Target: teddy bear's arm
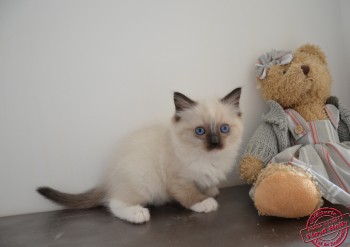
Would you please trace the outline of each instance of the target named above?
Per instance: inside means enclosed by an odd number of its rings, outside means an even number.
[[[342,104],[339,104],[340,116],[340,120],[338,128],[338,132],[339,138],[341,142],[348,141],[350,141],[350,110],[345,108]]]
[[[340,120],[338,128],[338,133],[340,142],[350,141],[350,129],[349,124],[347,125],[344,121]],[[350,124],[350,121],[349,122]]]
[[[328,98],[326,103],[328,104],[332,104],[338,108],[340,113],[340,119],[338,127],[338,133],[340,141],[340,142],[349,141],[350,141],[350,110],[344,107],[339,101],[337,97],[332,96]]]
[[[261,170],[274,156],[278,154],[278,145],[276,136],[271,125],[264,123],[262,123],[258,128],[248,143],[246,150],[240,163],[240,174],[243,180],[244,180],[248,183],[253,183],[256,179]]]

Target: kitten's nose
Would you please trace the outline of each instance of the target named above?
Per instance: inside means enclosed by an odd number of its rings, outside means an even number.
[[[212,144],[219,144],[220,142],[220,140],[218,136],[216,135],[211,135],[210,140]]]
[[[307,65],[302,65],[301,68],[303,71],[304,75],[308,75],[309,71],[310,71],[310,67]]]
[[[207,148],[210,152],[210,150],[219,149],[223,148],[223,146],[219,136],[215,134],[212,134],[207,137],[208,138],[207,141]]]

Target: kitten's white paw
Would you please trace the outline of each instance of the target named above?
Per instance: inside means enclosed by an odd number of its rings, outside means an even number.
[[[133,223],[139,224],[144,223],[150,220],[150,214],[148,209],[141,206],[142,205],[127,206],[124,202],[117,200],[111,200],[109,204],[109,207],[111,211],[115,216],[119,218],[130,222]]]
[[[125,219],[133,223],[139,224],[144,223],[150,220],[150,214],[148,209],[140,206],[134,206],[128,208],[128,217]]]
[[[210,197],[202,201],[191,206],[190,209],[196,212],[203,212],[207,213],[213,211],[214,211],[218,208],[218,204],[216,200],[214,198]]]

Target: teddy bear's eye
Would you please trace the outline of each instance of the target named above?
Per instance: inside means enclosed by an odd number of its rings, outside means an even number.
[[[283,75],[286,74],[287,70],[283,70],[282,74],[283,72]]]

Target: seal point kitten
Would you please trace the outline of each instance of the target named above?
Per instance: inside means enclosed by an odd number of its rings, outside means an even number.
[[[82,194],[70,194],[61,192],[48,187],[41,187],[37,189],[40,194],[53,201],[68,208],[79,209],[93,208],[105,204],[116,217],[134,223],[143,223],[150,220],[150,214],[145,205],[161,205],[175,199],[183,206],[196,212],[209,212],[217,209],[218,204],[214,197],[219,193],[217,186],[233,168],[236,155],[241,142],[241,136],[243,128],[239,102],[242,88],[237,88],[221,99],[212,101],[195,101],[178,92],[174,92],[175,115],[169,123],[164,125],[159,124],[142,129],[128,136],[118,148],[115,159],[108,171],[103,182],[98,186]]]

